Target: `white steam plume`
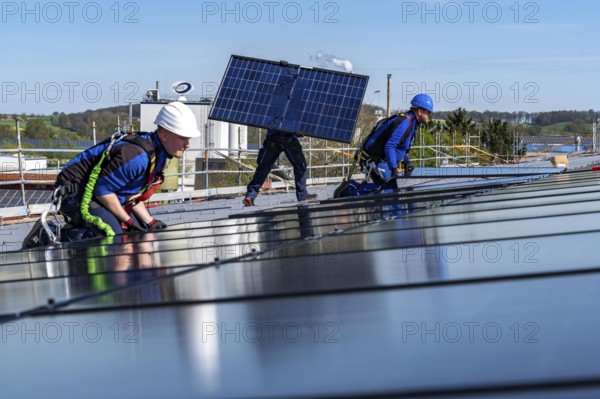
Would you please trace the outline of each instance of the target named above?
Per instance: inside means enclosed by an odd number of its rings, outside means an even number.
[[[311,60],[316,60],[319,66],[325,68],[330,66],[334,66],[343,69],[347,72],[353,72],[353,67],[352,62],[349,60],[340,59],[333,55],[323,53],[320,51],[315,55],[310,57]]]

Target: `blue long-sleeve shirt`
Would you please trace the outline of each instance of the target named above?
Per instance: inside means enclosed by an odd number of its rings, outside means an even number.
[[[398,168],[398,163],[402,161],[415,140],[418,122],[415,115],[411,112],[406,113],[410,118],[406,118],[395,130],[390,138],[386,143],[384,149],[386,156],[386,161],[388,166],[392,171]],[[410,130],[407,135],[406,133],[410,126]]]
[[[110,154],[110,160],[106,162],[94,187],[93,196],[101,196],[113,193],[116,194],[122,204],[126,202],[126,196],[136,194],[143,190],[148,182],[148,170],[150,163],[148,155],[144,149],[138,145],[119,140],[112,148]],[[106,149],[106,145],[98,145],[81,153],[67,164],[59,176],[59,181],[69,181],[80,184],[82,190],[84,189],[91,170],[98,161],[101,155]],[[149,140],[155,148],[155,166],[150,178],[153,179],[159,172],[163,170],[169,157],[156,134],[152,133],[138,134],[143,138]]]
[[[398,125],[384,145],[383,152],[385,155],[385,160],[390,170],[394,170],[398,168],[398,163],[402,161],[411,147],[415,139],[417,130],[419,124],[415,115],[412,111],[408,111],[404,120]],[[370,150],[372,145],[377,141],[379,135],[375,134],[365,144],[365,149]],[[379,130],[380,134],[397,119],[393,118],[384,123]]]

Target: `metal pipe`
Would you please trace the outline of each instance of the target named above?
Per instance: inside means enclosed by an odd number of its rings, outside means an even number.
[[[597,124],[598,126],[597,122],[594,122],[592,128],[593,132],[592,133],[592,152],[595,153],[596,153],[597,149],[596,142]]]
[[[209,174],[208,176],[209,170],[208,165],[209,155],[209,151],[207,148],[205,151],[205,161],[204,165],[205,169],[205,189],[208,189],[209,181]]]
[[[420,154],[420,158],[419,163],[421,168],[424,167],[424,134],[422,130],[419,131],[420,143],[420,148],[419,150]]]
[[[325,178],[329,177],[328,176],[328,151],[326,151],[325,154]],[[327,140],[325,140],[325,148],[327,148]]]
[[[341,156],[342,168],[342,177],[346,176],[345,169],[345,164],[346,160],[345,155],[345,143],[342,143],[342,152]]]
[[[18,147],[17,149],[18,153],[18,166],[19,170],[20,180],[22,199],[23,206],[27,206],[25,191],[25,182],[23,166],[22,156],[22,150],[20,130],[20,123],[19,125],[20,117],[15,117],[17,137]]]
[[[238,157],[237,155],[238,162],[241,162],[241,148],[242,150],[241,141],[241,128],[242,127],[238,126]],[[238,186],[241,186],[241,170],[238,164],[238,172],[239,170],[238,179]]]
[[[209,154],[208,150],[210,142],[209,135],[210,134],[209,129],[209,123],[205,124],[205,154],[204,161],[205,183],[205,189],[208,189],[208,183],[209,185],[208,178],[208,164]]]
[[[594,138],[595,154],[598,150],[598,143],[597,141],[598,137],[598,133],[600,118],[598,121],[597,119]]]
[[[309,171],[308,169],[309,174],[308,178],[312,178],[312,139],[309,135],[309,156],[308,165]]]
[[[128,121],[130,128],[132,132],[134,131],[133,126],[133,103],[130,102],[129,105],[129,121]]]
[[[181,176],[181,191],[185,191],[185,178],[186,172],[185,174],[186,156],[186,151],[183,152],[183,153],[181,165],[182,165]]]

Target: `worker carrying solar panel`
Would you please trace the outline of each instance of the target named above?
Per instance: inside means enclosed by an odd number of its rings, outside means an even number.
[[[60,241],[55,235],[62,235],[62,241],[70,241],[101,236],[111,236],[128,232],[154,230],[166,228],[165,223],[152,217],[143,203],[153,194],[163,181],[163,171],[172,157],[181,158],[189,145],[190,138],[199,136],[195,116],[189,107],[180,102],[171,102],[162,108],[156,118],[155,123],[158,127],[156,131],[151,133],[116,133],[110,138],[86,150],[70,161],[62,170],[57,177],[53,199],[56,212],[62,214],[67,224],[63,226],[49,225],[44,214],[36,224],[23,243],[24,248]]]
[[[372,183],[365,182],[359,183],[350,180],[351,173],[347,180],[336,190],[335,197],[360,195],[387,189],[397,188],[397,181],[400,165],[404,171],[405,176],[410,176],[414,168],[411,162],[409,152],[415,140],[418,128],[430,120],[434,111],[433,100],[429,95],[421,93],[416,95],[411,101],[411,106],[408,112],[395,114],[378,122],[364,141],[355,158],[359,161],[361,167],[365,173],[367,180],[372,179]]]
[[[284,153],[292,165],[295,179],[296,196],[298,201],[309,201],[317,198],[316,194],[308,194],[306,186],[306,179],[307,163],[303,153],[302,146],[298,138],[298,134],[269,129],[265,139],[257,157],[257,167],[251,181],[248,185],[246,194],[243,200],[244,206],[254,206],[254,201],[258,194],[260,188],[266,179],[282,152]]]

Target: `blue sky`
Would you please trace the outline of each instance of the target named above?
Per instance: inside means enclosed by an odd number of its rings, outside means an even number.
[[[600,2],[578,0],[563,2],[552,0],[528,1],[358,1],[352,0],[324,1],[189,1],[185,0],[105,1],[61,2],[0,2],[0,44],[3,49],[0,90],[0,113],[28,113],[76,112],[139,101],[145,92],[159,81],[162,92],[169,92],[171,83],[182,80],[192,82],[196,88],[194,94],[210,94],[219,83],[231,54],[337,69],[336,65],[317,63],[317,52],[352,62],[353,72],[370,76],[366,102],[385,106],[386,74],[392,74],[392,108],[403,110],[414,93],[424,91],[433,95],[438,110],[452,110],[461,106],[469,110],[524,111],[532,112],[566,109],[600,109],[600,58],[599,29]]]

